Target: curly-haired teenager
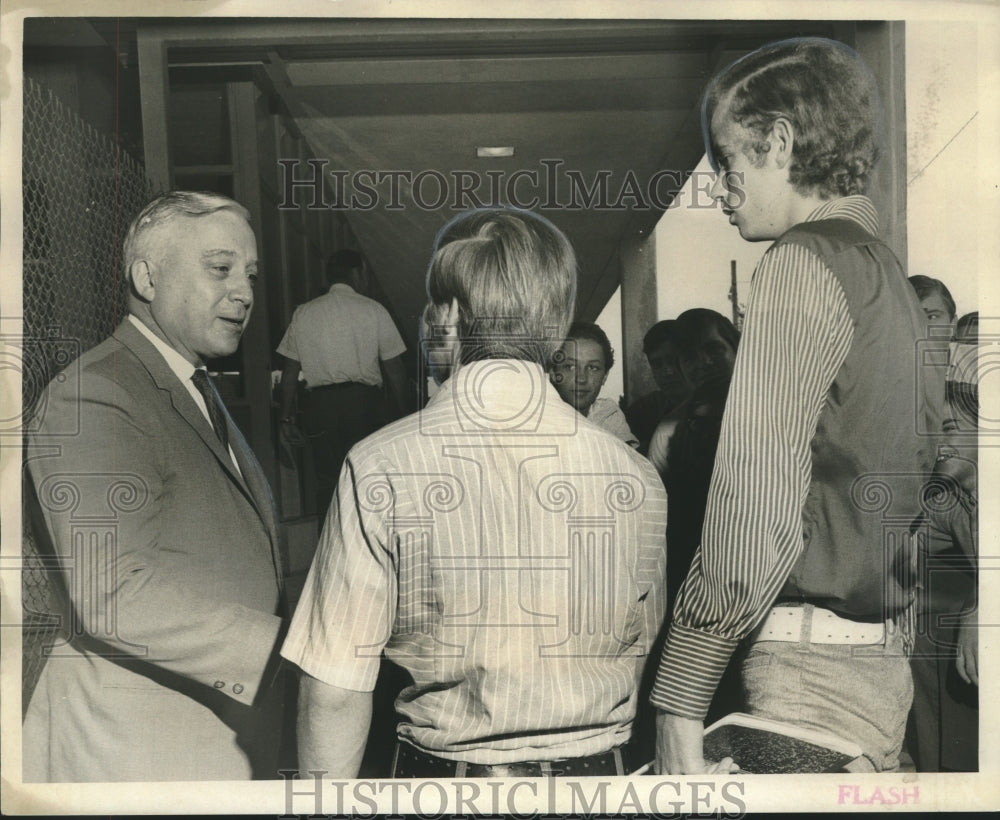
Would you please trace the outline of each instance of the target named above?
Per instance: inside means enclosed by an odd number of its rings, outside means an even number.
[[[744,239],[774,241],[756,270],[721,431],[700,546],[679,596],[651,698],[658,710],[658,766],[665,773],[710,771],[703,757],[702,721],[721,675],[738,644],[744,641],[743,687],[750,713],[834,733],[857,743],[863,752],[851,769],[882,771],[896,769],[913,686],[899,626],[910,596],[889,571],[902,540],[886,534],[886,516],[910,518],[918,512],[919,488],[935,459],[933,444],[914,431],[940,429],[943,372],[926,373],[916,384],[915,351],[925,320],[898,260],[877,235],[876,211],[864,191],[879,150],[879,103],[873,78],[853,50],[827,39],[797,39],[768,45],[733,64],[713,80],[704,100],[703,129],[718,175],[712,194]]]

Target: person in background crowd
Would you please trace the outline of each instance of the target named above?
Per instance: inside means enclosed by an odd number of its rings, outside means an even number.
[[[954,328],[955,339],[950,344],[945,396],[948,415],[944,423],[945,443],[939,452],[918,531],[917,632],[911,663],[914,681],[914,698],[907,729],[907,747],[918,771],[977,771],[979,745],[977,596],[978,512],[978,313],[967,314],[955,323],[956,307],[946,286],[938,280],[918,275],[909,279],[927,316],[932,336],[943,324]]]
[[[673,333],[678,365],[687,385],[694,391],[712,381],[724,381],[727,385],[734,365],[740,334],[731,321],[722,314],[708,308],[693,308],[682,313],[675,322]],[[690,396],[662,418],[655,428],[648,449],[648,456],[661,474],[666,473],[669,442],[682,418],[690,418]],[[718,391],[708,390],[711,395],[718,396]]]
[[[911,660],[914,682],[914,698],[908,726],[907,747],[918,771],[979,771],[979,697],[977,560],[978,552],[978,461],[975,441],[951,432],[946,436],[950,443],[941,447],[934,475],[927,488],[927,511],[919,527],[917,622],[916,639]]]
[[[884,538],[884,511],[863,509],[855,500],[868,479],[889,484],[893,515],[915,519],[922,485],[934,462],[933,445],[920,432],[941,429],[944,367],[930,366],[917,377],[912,358],[926,323],[898,260],[877,235],[877,213],[863,192],[877,156],[879,104],[875,80],[853,49],[822,38],[801,38],[766,45],[732,64],[713,79],[705,96],[702,119],[709,156],[718,175],[711,193],[744,240],[773,242],[756,269],[721,430],[700,545],[678,597],[650,701],[658,708],[658,770],[669,775],[732,770],[733,761],[706,762],[703,752],[703,722],[718,683],[739,643],[749,638],[741,672],[748,713],[825,731],[855,742],[864,752],[849,768],[880,771],[897,769],[913,689],[898,619],[907,615],[911,592],[883,567],[895,565],[898,541]]]
[[[916,293],[923,311],[926,317],[928,332],[931,337],[945,338],[950,339],[954,335],[956,323],[956,306],[949,290],[943,282],[937,279],[922,275],[913,275],[908,280]]]
[[[955,335],[955,340],[961,343],[969,344],[973,345],[978,344],[979,320],[979,315],[977,310],[966,314],[959,318],[956,324]]]
[[[550,371],[550,379],[563,400],[572,406],[591,422],[607,430],[633,447],[638,447],[639,442],[630,429],[623,413],[615,401],[599,397],[614,361],[614,353],[610,341],[604,331],[596,323],[574,322],[570,327],[566,340],[554,356]]]
[[[688,397],[692,388],[682,374],[678,360],[674,329],[675,320],[661,320],[649,328],[643,339],[643,350],[658,389],[637,399],[625,409],[626,420],[639,441],[639,451],[645,455],[648,451],[650,440],[657,425],[664,416],[669,413]]]
[[[421,411],[370,436],[352,450],[282,653],[303,670],[299,724],[299,767],[337,778],[356,776],[370,719],[372,692],[382,652],[408,670],[414,681],[395,702],[401,717],[392,776],[445,778],[621,775],[632,770],[621,749],[632,733],[638,678],[664,614],[666,496],[648,460],[589,423],[559,397],[545,373],[570,324],[575,296],[576,260],[567,238],[546,220],[529,212],[500,208],[467,212],[450,221],[437,237],[428,274],[424,330],[428,359],[440,387]]]
[[[649,457],[663,478],[668,492],[668,564],[679,571],[671,574],[668,584],[668,614],[672,607],[700,540],[702,525],[721,423],[740,337],[739,331],[726,317],[712,310],[697,308],[683,312],[676,321],[676,336],[681,369],[695,392],[659,424],[651,442]]]
[[[712,310],[695,308],[678,315],[675,326],[679,364],[687,382],[693,386],[693,394],[657,425],[649,449],[649,458],[660,473],[668,494],[667,558],[669,568],[667,588],[668,624],[680,589],[700,541],[708,494],[732,370],[739,342],[739,331],[725,316]],[[706,717],[709,723],[730,712],[739,710],[741,703],[738,670],[733,662],[722,678]]]
[[[366,295],[368,275],[366,264],[358,252],[345,248],[332,254],[327,263],[329,292],[298,307],[276,351],[285,357],[280,386],[281,435],[293,444],[308,441],[313,450],[317,484],[317,509],[321,523],[324,519],[349,447],[406,411],[408,384],[403,358],[406,347],[386,308]],[[302,412],[305,437],[298,426],[293,412],[300,371],[306,381]],[[393,411],[387,409],[382,384],[387,383]]]
[[[705,308],[694,308],[684,312],[677,318],[676,331],[679,364],[684,377],[693,388],[713,378],[728,378],[732,371],[740,336],[739,331],[727,317],[713,310]]]
[[[946,430],[959,430],[968,433],[979,429],[979,397],[978,393],[980,348],[979,343],[979,312],[971,312],[961,317],[956,323],[955,336],[950,346],[948,375],[946,383],[946,394],[950,415]]]
[[[38,430],[30,435],[27,461],[44,550],[66,570],[52,579],[62,598],[63,643],[54,647],[29,704],[23,727],[24,781],[78,782],[276,779],[282,715],[277,648],[282,630],[281,565],[274,502],[260,465],[215,390],[204,364],[235,352],[252,310],[257,269],[257,245],[246,208],[225,196],[176,190],[153,199],[130,225],[123,247],[124,269],[130,286],[129,315],[108,339],[84,355],[48,386]]]

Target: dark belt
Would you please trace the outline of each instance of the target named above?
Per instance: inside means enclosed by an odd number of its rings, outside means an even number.
[[[484,764],[444,759],[422,751],[405,742],[398,742],[396,748],[391,777],[398,779],[417,778],[459,778],[490,777],[494,778],[535,777],[621,776],[627,773],[627,766],[621,746],[606,752],[584,757],[559,759],[548,761],[531,761],[491,764]]]
[[[350,388],[365,387],[379,390],[380,388],[376,386],[358,382],[348,381],[346,382],[332,383],[315,386],[307,386],[306,391],[313,392]]]

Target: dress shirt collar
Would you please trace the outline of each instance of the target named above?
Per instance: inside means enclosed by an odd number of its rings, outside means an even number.
[[[349,292],[353,294],[357,294],[355,290],[351,285],[341,282],[337,282],[330,286],[327,293],[333,293],[335,290],[343,292]]]
[[[180,381],[205,419],[211,424],[211,416],[205,403],[205,399],[193,382],[192,377],[197,368],[156,335],[142,321],[132,314],[126,316],[153,345],[163,358],[170,369]],[[237,461],[231,440],[228,449],[229,455],[233,465],[238,473],[242,476],[242,472]]]
[[[154,346],[181,382],[187,386],[196,368],[180,354],[157,335],[135,315],[129,313],[128,318],[137,328]]]
[[[876,237],[878,233],[878,216],[873,204],[869,198],[863,195],[852,195],[834,199],[818,207],[807,217],[806,222],[817,221],[827,219],[849,219],[856,222],[869,233]]]

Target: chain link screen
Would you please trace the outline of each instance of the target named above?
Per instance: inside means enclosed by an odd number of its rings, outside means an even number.
[[[40,84],[25,75],[23,107],[23,303],[24,324],[23,363],[23,425],[27,430],[40,409],[39,400],[47,383],[74,358],[107,337],[126,314],[127,291],[121,271],[121,245],[129,223],[154,194],[141,164],[118,148],[112,138],[95,130]],[[24,519],[22,591],[23,611],[23,709],[28,701],[45,661],[44,649],[57,633],[58,620],[49,613],[49,581],[36,545],[39,534],[25,503]]]

